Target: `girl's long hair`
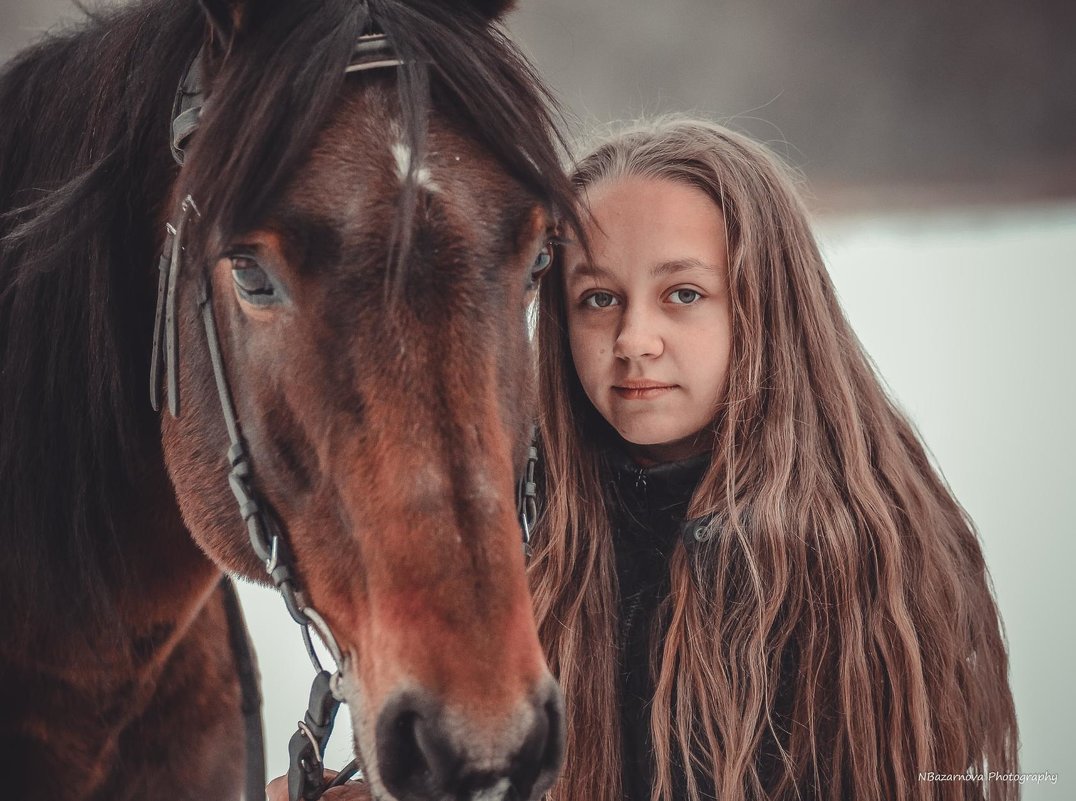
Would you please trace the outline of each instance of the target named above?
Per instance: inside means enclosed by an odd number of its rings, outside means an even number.
[[[650,719],[655,768],[652,799],[700,799],[708,786],[722,799],[1009,799],[1018,796],[1018,783],[985,780],[989,771],[1016,771],[1017,725],[1007,674],[1006,645],[975,527],[930,462],[915,429],[889,397],[843,314],[789,173],[767,149],[745,137],[707,122],[668,118],[610,138],[579,163],[574,178],[577,190],[630,175],[684,182],[707,193],[725,214],[733,338],[727,393],[716,416],[712,462],[691,502],[690,515],[713,515],[714,537],[690,553],[679,543],[671,559],[671,591],[656,617],[649,665],[656,689]],[[602,475],[600,419],[581,389],[570,357],[559,265],[540,289],[538,339],[545,494],[531,574],[540,634],[567,701],[568,750],[565,773],[552,794],[557,801],[613,801],[621,797],[617,642],[618,591]],[[966,774],[964,781],[929,781],[928,774]]]

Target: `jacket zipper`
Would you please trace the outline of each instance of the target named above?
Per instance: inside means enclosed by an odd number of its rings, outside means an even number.
[[[621,639],[622,639],[621,647],[626,649],[631,632],[637,612],[641,604],[642,591],[638,591],[632,598],[623,622]]]
[[[642,467],[636,468],[635,487],[636,491],[642,494],[645,500],[647,486],[646,473],[646,469]]]

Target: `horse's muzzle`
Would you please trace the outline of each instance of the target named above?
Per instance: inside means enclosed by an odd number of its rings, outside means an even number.
[[[523,702],[509,721],[495,727],[498,733],[492,740],[465,710],[450,710],[424,691],[397,692],[383,707],[376,724],[377,770],[386,789],[399,801],[529,801],[539,798],[554,781],[560,769],[564,750],[564,722],[562,693],[548,674],[530,700]]]

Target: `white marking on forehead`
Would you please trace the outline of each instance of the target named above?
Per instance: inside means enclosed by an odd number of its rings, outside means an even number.
[[[406,182],[412,163],[412,152],[410,147],[405,143],[398,141],[392,145],[392,152],[396,166],[397,176],[401,183]],[[414,172],[414,178],[416,185],[430,192],[436,192],[440,189],[432,179],[429,168],[420,164]]]

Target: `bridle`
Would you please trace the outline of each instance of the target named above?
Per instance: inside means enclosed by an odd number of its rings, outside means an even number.
[[[306,713],[289,742],[289,801],[317,801],[327,789],[344,783],[361,772],[355,758],[330,782],[325,782],[323,756],[340,705],[344,700],[341,685],[344,659],[334,636],[324,619],[304,598],[284,528],[254,485],[251,456],[245,442],[227,379],[212,303],[212,286],[205,268],[199,278],[198,301],[220,405],[228,435],[229,484],[247,528],[250,545],[283,598],[288,613],[300,627],[303,641],[315,672]],[[175,221],[166,224],[166,236],[159,263],[159,276],[150,375],[151,404],[156,412],[161,410],[161,385],[165,384],[169,411],[174,418],[180,415],[177,289],[184,253],[184,234],[200,213],[192,196],[184,197]],[[225,599],[237,622],[229,628],[238,628],[243,636],[232,636],[243,687],[243,708],[246,724],[248,757],[246,799],[263,798],[265,778],[260,699],[256,674],[232,588]],[[183,165],[186,143],[197,128],[205,101],[202,86],[203,54],[200,50],[189,66],[177,90],[171,124],[171,150],[176,163]],[[384,33],[361,34],[356,43],[345,73],[399,67],[405,65]],[[538,452],[532,437],[526,464],[516,492],[525,555],[529,556],[531,534],[537,514],[535,474]],[[336,669],[331,673],[323,666],[314,646],[311,629],[315,630],[335,662]]]

